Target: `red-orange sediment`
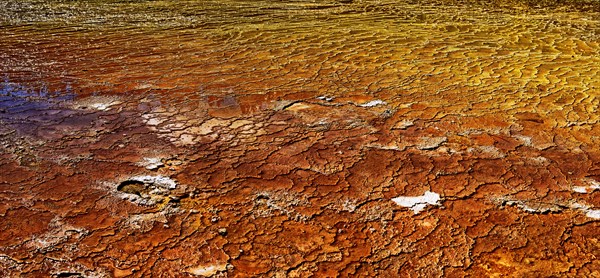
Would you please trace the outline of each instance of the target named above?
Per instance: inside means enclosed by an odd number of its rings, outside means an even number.
[[[598,3],[582,1],[550,1],[535,3],[528,1],[422,1],[415,5],[404,1],[337,1],[311,2],[233,1],[67,2],[53,1],[6,1],[0,5],[6,12],[0,16],[0,72],[5,78],[0,93],[0,277],[44,277],[253,276],[284,277],[330,276],[395,277],[600,276],[598,221],[600,214],[600,165],[598,118],[600,56]],[[426,192],[438,193],[441,199],[418,213],[391,200],[400,196],[421,196]]]

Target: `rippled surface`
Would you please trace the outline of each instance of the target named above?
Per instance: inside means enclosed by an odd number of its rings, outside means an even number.
[[[0,5],[0,100],[0,272],[4,275],[112,277],[158,275],[175,276],[395,276],[402,272],[409,276],[591,276],[598,275],[600,199],[600,164],[598,116],[600,77],[600,3],[591,1],[498,1],[247,1],[3,1]]]

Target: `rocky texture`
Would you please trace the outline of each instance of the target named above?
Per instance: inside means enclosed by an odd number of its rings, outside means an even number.
[[[0,72],[7,78],[0,87],[0,276],[112,277],[185,276],[279,277],[332,276],[488,276],[598,276],[600,250],[598,233],[600,166],[598,118],[600,56],[598,3],[585,1],[532,3],[525,1],[422,1],[416,5],[398,1],[167,1],[117,2],[91,1],[67,2],[57,1],[3,1],[0,18]],[[422,196],[425,191],[437,193],[442,201],[420,200],[408,208],[395,203],[393,198]],[[413,208],[432,203],[416,215]]]

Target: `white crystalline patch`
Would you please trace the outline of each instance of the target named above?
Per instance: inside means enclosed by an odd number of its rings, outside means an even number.
[[[515,206],[526,212],[531,213],[557,213],[561,212],[566,208],[583,213],[587,217],[595,219],[600,219],[600,209],[593,209],[588,205],[580,203],[546,203],[534,201],[512,200],[508,200],[504,198],[497,198],[503,205]],[[578,188],[573,188],[574,191],[579,190],[583,191],[584,194],[587,187],[580,187]]]
[[[592,218],[596,219],[600,219],[600,210],[586,210],[585,213],[586,211],[586,216]]]
[[[357,206],[357,202],[353,200],[347,199],[341,203],[341,211],[344,211],[353,212],[356,210]]]
[[[501,198],[497,200],[500,200],[503,205],[514,206],[526,212],[535,214],[538,213],[542,214],[545,213],[556,213],[562,211],[563,207],[557,204],[554,204],[534,201],[514,200],[504,199],[506,198]]]
[[[427,205],[440,205],[439,200],[440,202],[440,195],[433,192],[427,191],[421,196],[409,197],[403,196],[397,197],[392,199],[392,201],[401,206],[411,208],[416,215],[423,210]]]
[[[583,179],[583,183],[584,182],[588,184],[588,186],[575,186],[571,189],[575,192],[584,194],[586,193],[590,193],[596,190],[600,189],[600,182],[597,181],[589,178],[585,178],[587,179]]]
[[[252,121],[246,120],[236,120],[236,121],[232,123],[228,128],[235,129],[246,126],[250,126],[254,123]]]
[[[478,146],[478,150],[483,153],[489,155],[493,156],[491,157],[496,157],[501,158],[505,157],[505,155],[501,150],[494,146]]]
[[[600,182],[596,181],[597,180],[589,179],[590,178],[584,180],[590,185],[588,186],[589,192],[591,192],[595,190],[600,189]]]
[[[439,147],[444,143],[447,142],[447,137],[421,137],[416,145],[416,148],[420,150],[433,150]]]
[[[91,107],[95,109],[105,111],[105,110],[109,110],[112,103],[92,103],[94,104],[90,104],[90,108]]]
[[[317,99],[322,100],[324,100],[328,102],[332,101],[335,98],[333,97],[324,96],[321,96],[317,97]]]
[[[583,179],[592,185],[590,186],[600,187],[600,182],[599,182],[595,180],[590,178],[585,178],[587,179]]]
[[[211,277],[219,272],[224,271],[228,268],[226,264],[219,264],[217,265],[211,265],[199,266],[186,269],[188,273],[199,276]]]
[[[156,126],[163,122],[165,120],[163,120],[156,118],[149,118],[146,122],[146,124],[152,126]]]
[[[409,127],[414,126],[414,122],[411,120],[403,120],[399,122],[392,128],[395,129],[407,129]]]
[[[144,167],[149,170],[152,170],[157,169],[163,166],[165,166],[164,165],[161,160],[163,159],[157,157],[153,158],[143,158],[143,160],[135,164],[142,167]]]
[[[302,103],[295,103],[290,106],[286,108],[285,109],[285,110],[294,111],[294,112],[299,111],[305,110],[310,108],[314,106],[308,104]]]
[[[530,161],[538,165],[543,166],[547,166],[549,163],[548,159],[542,156],[538,156],[536,157],[528,158]]]
[[[572,188],[573,191],[579,193],[587,193],[587,187],[583,186],[576,186]]]
[[[380,100],[372,100],[372,101],[365,103],[359,105],[359,106],[364,107],[372,107],[380,105],[384,105],[388,104],[384,101]]]
[[[123,103],[117,99],[119,98],[102,96],[95,97],[90,97],[76,101],[74,104],[76,109],[94,109],[102,111],[110,110],[112,106],[117,105]]]
[[[524,211],[531,213],[543,213],[547,211],[543,208],[542,209],[538,208],[534,208],[523,204],[521,207]]]
[[[145,175],[147,176],[136,176],[129,179],[129,180],[142,182],[148,184],[154,184],[163,188],[168,189],[174,189],[178,186],[177,185],[175,181],[168,177],[160,176],[149,176]]]

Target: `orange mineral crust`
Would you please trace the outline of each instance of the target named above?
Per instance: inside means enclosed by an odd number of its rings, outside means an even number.
[[[116,1],[8,0],[0,2],[0,155],[0,277],[596,277],[600,277],[600,38],[600,3],[596,1],[322,0],[273,1],[213,0]]]

